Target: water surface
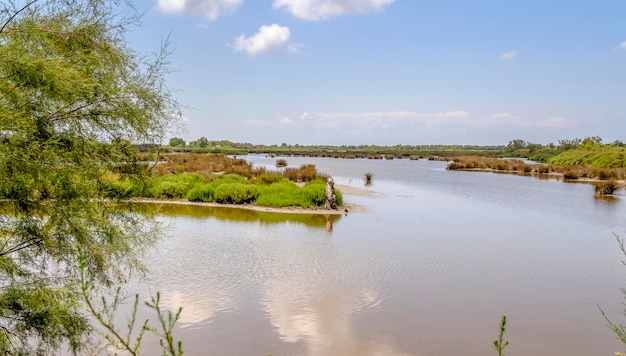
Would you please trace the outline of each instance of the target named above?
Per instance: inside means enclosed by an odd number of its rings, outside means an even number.
[[[495,355],[493,345],[502,313],[509,316],[507,355],[612,355],[614,351],[623,351],[598,311],[598,303],[619,322],[625,271],[613,233],[625,235],[626,205],[623,194],[612,199],[595,199],[592,186],[502,174],[446,171],[444,162],[286,157],[290,166],[312,163],[321,171],[333,175],[337,183],[372,190],[368,196],[344,196],[346,201],[368,207],[368,212],[343,216],[288,215],[203,207],[166,207],[159,219],[171,225],[170,237],[161,241],[147,263],[150,270],[148,286],[161,292],[167,307],[184,307],[176,336],[184,340],[186,354],[244,355]],[[256,165],[273,168],[275,159],[258,155],[246,157]],[[373,187],[364,187],[364,172],[374,172]]]

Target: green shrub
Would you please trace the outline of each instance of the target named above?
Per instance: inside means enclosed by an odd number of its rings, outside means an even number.
[[[150,196],[154,198],[177,199],[186,197],[188,191],[197,186],[204,184],[206,181],[205,177],[196,173],[189,174],[183,173],[185,174],[171,174],[155,180],[155,184],[150,188]]]
[[[211,185],[215,188],[216,188],[220,185],[225,184],[240,183],[242,184],[246,183],[246,178],[243,176],[235,174],[225,174],[227,175],[222,175],[210,182]]]
[[[336,205],[341,206],[339,205],[343,205],[343,196],[341,192],[337,189],[334,189],[334,192],[336,196]]]
[[[311,206],[324,206],[326,200],[325,197],[325,193],[326,185],[325,181],[321,180],[314,180],[307,184],[302,189],[303,196],[306,200]]]
[[[215,189],[212,185],[208,184],[196,186],[188,191],[186,196],[189,201],[198,202],[209,202],[214,201],[214,197]]]
[[[186,186],[170,181],[162,181],[152,189],[152,197],[157,198],[173,199],[174,198],[181,198],[185,196],[187,191]]]
[[[302,189],[299,187],[292,181],[285,179],[267,186],[261,187],[256,202],[258,205],[275,207],[282,207],[295,206],[308,207],[303,198]]]
[[[227,183],[225,184],[221,184],[217,187],[216,187],[213,195],[215,202],[226,204],[245,204],[253,202],[259,194],[259,188],[251,184],[233,183]]]

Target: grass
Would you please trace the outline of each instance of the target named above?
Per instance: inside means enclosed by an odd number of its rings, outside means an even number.
[[[542,163],[531,164],[527,164],[520,160],[516,159],[500,159],[492,157],[476,156],[463,156],[465,157],[443,158],[439,160],[448,160],[452,161],[447,167],[448,170],[483,170],[505,172],[529,175],[534,175],[551,174],[560,175],[566,180],[571,180],[583,178],[597,180],[624,179],[626,176],[626,170],[622,168],[603,168],[590,166],[546,164]]]
[[[498,356],[504,356],[504,349],[508,346],[509,342],[504,340],[504,336],[506,329],[506,323],[507,319],[506,315],[503,315],[501,321],[500,326],[500,330],[498,338],[494,341],[494,345],[498,354]]]
[[[568,150],[552,157],[547,158],[547,163],[562,165],[585,166],[600,168],[609,168],[622,169],[626,168],[626,147],[620,147],[592,144],[588,144],[572,149]]]
[[[372,184],[373,173],[369,172],[366,172],[365,175],[365,186],[371,186]]]
[[[604,182],[595,183],[594,186],[595,194],[598,196],[612,195],[615,191],[619,188],[617,183],[613,180],[602,181]]]

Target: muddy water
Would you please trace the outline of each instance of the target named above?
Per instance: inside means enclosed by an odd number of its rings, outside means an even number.
[[[170,225],[170,237],[161,241],[148,260],[150,289],[161,291],[166,307],[184,307],[176,336],[183,339],[187,355],[496,355],[492,343],[497,336],[499,319],[505,313],[509,319],[507,355],[612,355],[614,351],[623,351],[598,311],[598,303],[619,322],[621,313],[621,287],[626,286],[626,268],[613,234],[626,235],[626,195],[610,199],[594,199],[592,186],[501,174],[445,171],[445,163],[420,160],[354,160],[286,157],[290,167],[312,162],[322,171],[333,175],[337,183],[371,191],[365,196],[345,195],[346,201],[368,207],[368,212],[335,217],[290,215],[199,207],[165,207],[159,219]],[[249,156],[256,166],[272,167],[276,160],[261,156]],[[374,173],[372,187],[363,187],[365,171]],[[146,352],[155,351],[147,344]]]

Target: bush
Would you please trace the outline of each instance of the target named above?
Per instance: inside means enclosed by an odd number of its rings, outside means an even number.
[[[306,200],[312,206],[324,206],[326,200],[325,197],[325,193],[326,185],[325,181],[321,180],[314,180],[303,187],[302,190],[303,196]]]
[[[250,184],[234,183],[225,183],[227,184],[222,184],[215,188],[213,196],[216,202],[224,204],[246,204],[255,201],[259,194],[259,189],[255,186]]]
[[[183,198],[186,196],[187,192],[196,186],[206,183],[205,177],[196,173],[190,174],[173,174],[162,177],[161,179],[156,181],[155,185],[151,189],[151,196],[155,198]]]
[[[607,180],[609,181],[605,181],[598,183],[595,184],[595,194],[599,196],[608,195],[614,194],[612,193],[619,188],[617,183],[613,180]]]
[[[170,181],[160,181],[152,190],[151,196],[155,198],[174,199],[181,198],[185,197],[188,190],[186,186]]]
[[[258,196],[256,202],[258,205],[275,207],[282,207],[295,206],[308,207],[308,206],[303,198],[302,189],[292,181],[284,179],[283,180],[261,188]]]
[[[282,174],[274,172],[269,172],[271,173],[264,173],[258,176],[254,181],[255,184],[262,185],[269,185],[280,181],[285,179],[285,178]]]
[[[238,183],[245,184],[246,182],[246,178],[242,176],[235,174],[225,174],[227,175],[222,175],[217,177],[217,178],[210,182],[211,186],[215,187],[216,188],[220,185],[225,184]]]
[[[212,185],[208,184],[204,184],[206,185],[197,186],[188,191],[186,196],[189,201],[198,202],[209,202],[214,201],[214,197],[215,189]]]
[[[286,160],[284,159],[278,159],[275,164],[277,168],[278,167],[286,167],[288,165]]]

